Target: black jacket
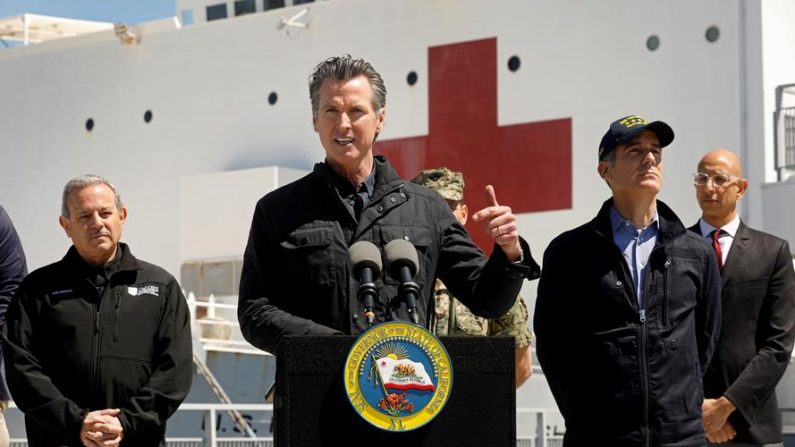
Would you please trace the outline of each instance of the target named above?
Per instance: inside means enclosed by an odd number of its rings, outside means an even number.
[[[134,258],[125,244],[119,244],[120,255],[107,269],[107,282],[99,278],[98,270],[85,263],[73,246],[62,260],[33,272],[26,277],[8,311],[4,336],[9,388],[16,403],[24,413],[29,446],[80,446],[79,433],[85,414],[90,411],[109,408],[121,408],[120,418],[124,431],[123,446],[164,446],[166,419],[175,411],[190,389],[193,371],[189,312],[187,303],[176,280],[163,269]]]
[[[555,238],[545,252],[534,319],[539,360],[566,424],[565,446],[702,446],[705,442],[701,423],[702,377],[717,342],[720,311],[720,280],[716,261],[710,247],[699,237],[687,231],[673,212],[658,200],[659,234],[649,260],[645,292],[645,320],[641,319],[632,278],[623,256],[614,242],[609,213],[612,199],[605,202],[595,220]]]
[[[496,248],[488,262],[480,249],[476,247],[465,230],[455,219],[446,203],[434,190],[401,180],[388,162],[383,157],[375,157],[375,185],[372,198],[363,210],[358,222],[342,201],[334,186],[329,168],[324,163],[318,163],[312,173],[263,197],[256,206],[242,269],[238,315],[242,331],[248,342],[273,354],[279,341],[285,335],[360,334],[366,329],[362,306],[357,300],[358,283],[349,271],[348,250],[355,241],[366,240],[381,248],[394,239],[409,240],[418,249],[419,269],[415,280],[420,288],[418,311],[420,324],[428,328],[428,318],[433,312],[434,278],[438,275],[455,295],[475,313],[488,318],[499,317],[512,306],[525,277],[537,278],[540,272],[523,240],[524,265],[509,263],[501,249]],[[376,321],[409,320],[406,303],[398,298],[398,281],[385,273],[376,281],[380,297],[375,306]]]
[[[728,419],[737,432],[735,442],[758,444],[782,442],[781,418],[775,392],[776,386],[787,368],[795,339],[795,272],[788,243],[780,238],[749,228],[741,221],[722,271],[722,328],[716,351],[704,378],[705,397],[716,398],[725,395],[737,408]],[[699,224],[690,228],[700,236]]]
[[[6,211],[0,205],[0,330],[2,330],[8,306],[20,283],[27,273],[26,260],[20,240]],[[0,401],[9,401],[10,397],[4,380],[0,378]],[[0,367],[2,364],[2,345],[0,345]]]

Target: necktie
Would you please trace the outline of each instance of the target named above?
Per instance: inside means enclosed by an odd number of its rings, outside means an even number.
[[[355,193],[354,196],[354,213],[357,220],[359,220],[362,211],[364,206],[364,202],[363,198],[360,193]]]
[[[719,241],[719,237],[723,231],[719,229],[717,229],[712,232],[712,244],[718,263],[719,268],[722,272],[723,267],[722,252],[721,246]]]

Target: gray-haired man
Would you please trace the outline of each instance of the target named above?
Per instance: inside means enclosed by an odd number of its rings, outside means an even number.
[[[386,91],[381,75],[366,61],[344,56],[330,58],[318,65],[309,79],[313,126],[325,151],[325,162],[316,164],[312,173],[263,197],[256,206],[242,271],[238,312],[242,332],[248,341],[260,348],[273,353],[284,335],[360,334],[367,329],[362,306],[356,299],[356,283],[347,264],[348,247],[359,240],[368,241],[382,247],[394,239],[408,240],[417,247],[420,267],[415,279],[420,289],[417,310],[399,297],[397,282],[380,278],[375,282],[381,294],[373,309],[376,321],[408,320],[411,311],[426,328],[433,310],[433,285],[437,274],[472,311],[484,317],[499,317],[511,307],[525,277],[537,278],[540,269],[531,259],[529,246],[519,237],[515,217],[508,207],[498,205],[491,189],[491,205],[473,215],[473,220],[482,221],[497,247],[489,260],[474,244],[466,231],[455,219],[445,202],[435,191],[402,180],[385,158],[373,156],[373,143],[384,128]]]
[[[9,387],[16,403],[25,414],[28,445],[33,446],[165,445],[165,422],[187,395],[192,381],[192,356],[189,314],[186,301],[176,280],[163,269],[135,258],[126,244],[119,242],[127,211],[113,185],[102,177],[88,175],[74,178],[64,188],[60,224],[74,244],[62,260],[32,272],[22,283],[8,311],[4,333],[4,349]]]

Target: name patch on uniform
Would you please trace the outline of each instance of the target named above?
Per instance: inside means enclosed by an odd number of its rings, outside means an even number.
[[[379,429],[390,431],[404,431],[416,429],[430,422],[444,407],[451,392],[453,377],[450,357],[439,339],[422,327],[403,322],[387,322],[373,327],[360,336],[351,349],[346,360],[344,377],[346,393],[352,406],[362,418]]]
[[[60,290],[53,291],[49,294],[52,296],[59,296],[63,295],[72,294],[73,293],[73,289],[64,289]]]
[[[136,296],[148,294],[155,296],[159,296],[159,287],[152,285],[146,285],[148,286],[136,287],[128,287],[128,293],[133,296]]]

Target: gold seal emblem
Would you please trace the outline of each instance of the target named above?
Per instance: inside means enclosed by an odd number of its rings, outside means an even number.
[[[344,377],[346,393],[354,409],[369,423],[383,430],[402,431],[412,430],[421,427],[437,416],[448,400],[453,382],[452,367],[449,355],[438,338],[422,327],[406,322],[386,322],[373,327],[359,337],[352,347],[346,360]]]

